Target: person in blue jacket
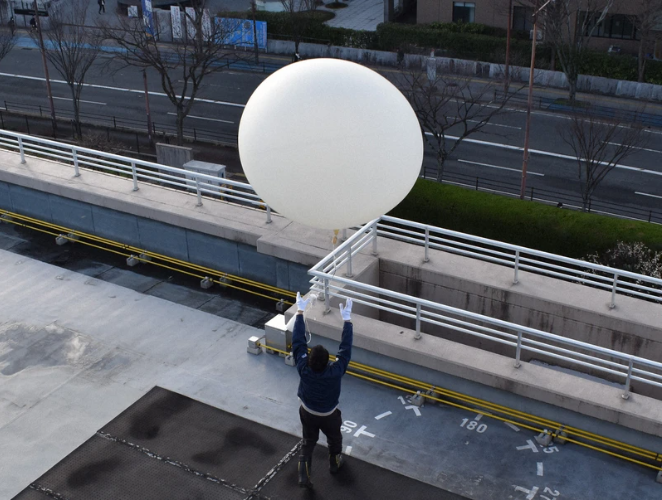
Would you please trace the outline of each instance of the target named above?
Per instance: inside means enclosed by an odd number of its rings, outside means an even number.
[[[340,304],[340,313],[344,322],[340,346],[334,362],[329,362],[329,353],[323,346],[317,345],[308,353],[303,314],[310,299],[305,300],[297,293],[297,304],[298,310],[293,329],[292,349],[300,379],[298,394],[301,404],[299,412],[303,430],[303,438],[298,467],[299,477],[299,486],[312,488],[311,475],[312,456],[321,430],[327,438],[329,454],[329,469],[332,474],[336,474],[344,462],[342,455],[341,411],[338,407],[341,388],[341,379],[345,373],[351,358],[351,351],[353,339],[353,326],[351,322],[352,300],[348,298],[344,307]]]

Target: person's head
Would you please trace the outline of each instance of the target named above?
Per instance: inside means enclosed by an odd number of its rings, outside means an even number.
[[[313,347],[308,358],[308,365],[314,373],[319,373],[323,372],[327,365],[329,360],[329,353],[322,345],[318,345]]]

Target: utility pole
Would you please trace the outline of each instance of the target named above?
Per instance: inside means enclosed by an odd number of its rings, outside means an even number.
[[[512,19],[512,0],[509,0],[508,13],[507,38],[506,45],[505,68],[504,93],[507,96],[509,88],[509,81],[510,77],[509,73],[510,57],[511,35]]]
[[[524,147],[521,184],[520,195],[520,199],[524,199],[525,195],[527,171],[528,166],[529,154],[530,124],[531,113],[533,104],[533,89],[535,62],[537,35],[537,23],[538,15],[547,5],[556,0],[547,0],[541,7],[534,11],[533,18],[532,44],[531,59],[528,94],[528,99],[526,119]]]
[[[145,97],[145,102],[147,118],[147,125],[148,137],[151,145],[153,142],[153,137],[152,135],[153,131],[153,127],[151,117],[149,102],[149,98],[147,81],[146,70],[147,69],[143,68],[144,91]]]
[[[56,136],[57,126],[53,99],[50,81],[47,61],[45,53],[45,49],[41,27],[40,18],[38,10],[37,0],[33,0],[37,30],[44,69],[47,91],[52,120],[53,134],[54,138]]]

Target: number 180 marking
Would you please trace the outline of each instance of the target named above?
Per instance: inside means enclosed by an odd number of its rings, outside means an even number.
[[[484,433],[487,429],[487,425],[485,424],[479,424],[479,422],[475,420],[470,420],[466,418],[462,420],[461,427],[465,427],[469,430],[476,430],[476,432],[480,433]]]

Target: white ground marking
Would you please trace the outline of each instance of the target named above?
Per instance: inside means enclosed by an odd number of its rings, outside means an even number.
[[[541,462],[537,462],[537,475],[539,476],[543,476],[543,463]]]
[[[352,446],[347,446],[345,451],[345,455],[350,456],[352,451]]]
[[[662,154],[662,151],[648,148],[640,147],[633,147],[633,149],[636,149],[651,152]],[[622,144],[611,142],[607,142],[607,144],[618,146],[622,146]]]
[[[466,138],[463,140],[465,142],[514,151],[524,152],[522,147],[496,143],[474,139]],[[578,159],[573,156],[556,153],[533,149],[529,149],[529,153],[575,161]],[[642,168],[623,165],[616,165],[615,168],[662,176],[662,172],[654,171]],[[460,137],[446,135],[446,138],[452,140],[456,140]],[[608,164],[605,162],[599,162],[603,165]],[[432,135],[432,134],[426,131],[426,135]]]
[[[107,104],[100,102],[92,101],[82,100],[82,99],[78,102],[105,106]],[[53,99],[64,100],[71,101],[74,99],[70,98],[58,97],[53,96]]]
[[[515,448],[520,451],[528,449],[531,449],[534,453],[538,453],[538,450],[536,444],[531,440],[527,440],[528,445],[519,446]]]
[[[398,399],[403,403],[401,404],[406,404],[406,403],[405,399],[401,396],[398,396]]]
[[[205,117],[195,116],[193,115],[189,115],[185,118],[204,120],[208,121],[212,121],[226,123],[232,124],[235,122],[226,120],[209,118]],[[176,113],[172,112],[168,112],[167,114],[176,116]]]
[[[520,428],[513,424],[509,422],[504,422],[504,424],[512,429],[517,432],[521,431],[520,430]]]
[[[417,417],[421,417],[421,413],[418,407],[414,405],[409,405],[404,407],[406,408],[404,409],[412,409],[415,413]]]
[[[521,173],[521,169],[512,168],[499,166],[488,164],[466,160],[459,159],[456,161],[463,163],[471,164],[481,166],[497,169],[506,170]],[[535,172],[527,171],[527,175],[544,176],[545,174]]]
[[[374,417],[377,420],[379,420],[383,418],[392,414],[391,410]]]
[[[522,127],[512,126],[508,125],[491,123],[487,123],[486,125],[488,126],[492,126],[506,128],[514,129],[518,130],[522,130]],[[469,122],[476,123],[480,123],[480,121],[478,120],[466,120]]]
[[[480,421],[483,415],[481,414],[477,414],[474,418],[475,421]]]
[[[515,491],[520,491],[528,494],[527,495],[526,500],[533,500],[537,493],[539,489],[536,485],[530,490],[527,489],[519,486],[515,486]]]
[[[647,193],[639,192],[635,192],[636,195],[640,195],[649,197],[658,198],[662,199],[662,196],[659,195],[655,195]]]
[[[96,88],[110,90],[134,93],[140,94],[144,94],[144,90],[123,88],[94,84],[82,83],[84,87]],[[208,99],[196,98],[195,101],[213,104],[244,108],[244,104],[233,103]],[[34,77],[25,75],[21,75],[4,73],[0,73],[0,76],[39,81],[45,81],[45,78],[39,77]],[[150,96],[168,97],[165,93],[149,91]],[[67,84],[65,81],[52,79],[49,82],[60,84]]]
[[[361,435],[365,435],[369,437],[374,438],[375,436],[374,434],[367,432],[364,430],[368,427],[364,426],[361,426],[356,432],[354,435],[354,437],[358,437]]]

